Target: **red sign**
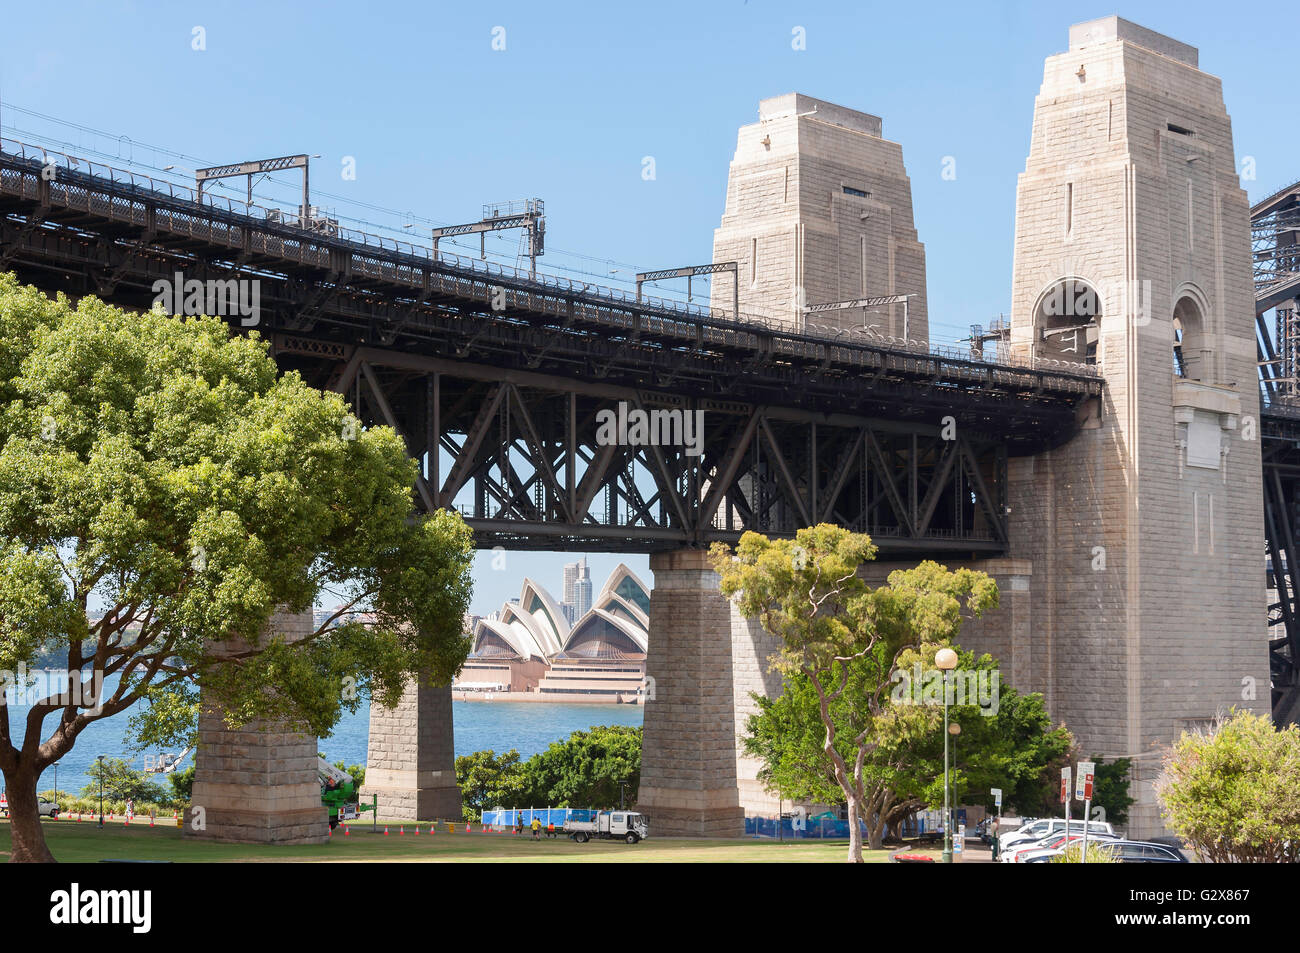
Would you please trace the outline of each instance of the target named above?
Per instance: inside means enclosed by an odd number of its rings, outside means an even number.
[[[1076,783],[1075,798],[1081,800],[1090,801],[1092,797],[1095,762],[1079,762]]]

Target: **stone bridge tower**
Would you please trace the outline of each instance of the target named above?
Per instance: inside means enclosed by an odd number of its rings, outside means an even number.
[[[1132,831],[1152,835],[1162,826],[1151,783],[1160,771],[1160,747],[1234,705],[1266,712],[1269,700],[1255,339],[1248,200],[1237,179],[1230,122],[1218,78],[1198,69],[1198,50],[1114,16],[1071,27],[1068,51],[1048,58],[1035,109],[1030,153],[1018,187],[1010,350],[1022,358],[1096,362],[1107,384],[1100,404],[1088,409],[1082,432],[1063,449],[1011,462],[1012,555],[1033,561],[1030,663],[1013,678],[1019,689],[1045,691],[1051,713],[1074,730],[1085,755],[1134,758]]]
[[[899,144],[883,139],[881,118],[793,93],[760,101],[759,122],[741,127],[729,174],[725,209],[714,239],[713,261],[738,261],[740,311],[798,324],[803,319],[802,306],[879,296],[909,294],[905,336],[922,342],[928,338],[924,249],[914,228],[910,185]],[[869,328],[878,335],[904,337],[904,307],[892,303],[871,308],[823,312],[812,318],[818,324],[855,329]],[[715,280],[714,307],[730,309],[732,287],[721,277]]]

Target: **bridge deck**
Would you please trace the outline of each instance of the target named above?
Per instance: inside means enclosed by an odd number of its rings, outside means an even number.
[[[1102,390],[1094,368],[1043,359],[1034,364],[973,359],[970,354],[890,339],[849,341],[776,321],[656,299],[637,301],[627,292],[519,270],[350,230],[323,235],[269,218],[266,209],[195,193],[183,187],[79,160],[59,163],[53,182],[41,176],[44,152],[5,140],[0,146],[0,210],[14,216],[3,224],[6,266],[22,273],[56,266],[72,285],[146,307],[153,299],[152,284],[181,268],[189,278],[248,276],[261,279],[263,319],[258,327],[345,345],[364,340],[429,354],[446,354],[565,375],[711,397],[903,419],[954,413],[964,425],[1006,438],[1013,452],[1029,452],[1069,436],[1075,403]]]

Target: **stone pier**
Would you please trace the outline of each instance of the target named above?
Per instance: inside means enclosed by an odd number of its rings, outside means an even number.
[[[650,566],[655,579],[650,608],[651,639],[647,664],[649,696],[645,706],[643,759],[637,808],[650,816],[656,834],[674,836],[742,836],[744,815],[739,802],[736,766],[736,713],[733,693],[731,608],[718,590],[718,578],[701,549],[651,555]]]
[[[418,821],[441,819],[460,820],[462,816],[462,801],[455,775],[451,686],[429,686],[411,681],[395,709],[387,709],[375,702],[371,706],[366,781],[360,793],[364,803],[377,794],[379,814],[386,819]]]
[[[199,719],[199,742],[195,756],[196,769],[190,809],[186,813],[182,836],[214,841],[294,845],[322,843],[328,839],[328,814],[321,802],[317,762],[317,739],[309,735],[284,730],[284,726],[261,721],[231,729],[219,708],[205,705]],[[314,630],[311,612],[297,614],[279,613],[273,617],[267,632],[300,638]]]

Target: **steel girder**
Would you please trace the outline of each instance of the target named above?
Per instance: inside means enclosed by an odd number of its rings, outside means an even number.
[[[1272,699],[1274,713],[1293,710],[1300,685],[1300,601],[1297,597],[1296,566],[1300,564],[1295,542],[1300,538],[1300,423],[1293,423],[1295,432],[1286,437],[1266,437],[1262,446],[1266,545],[1270,566],[1270,589],[1276,591],[1276,600],[1268,608],[1270,666],[1273,686]]]
[[[886,558],[999,554],[1006,546],[1006,452],[1003,444],[959,432],[945,434],[942,423],[918,424],[733,402],[697,400],[656,392],[366,347],[324,353],[313,339],[282,335],[275,339],[278,360],[346,393],[364,422],[395,426],[423,467],[415,494],[425,508],[452,507],[462,513],[482,547],[650,552],[720,541],[735,542],[746,529],[784,537],[804,526],[827,521],[871,534]],[[661,423],[692,421],[659,444],[636,436],[636,413]],[[621,436],[614,425],[621,413],[627,425]]]

